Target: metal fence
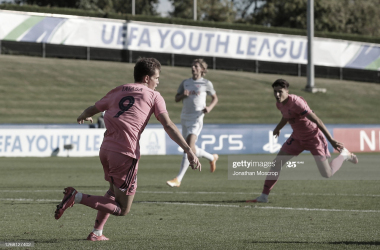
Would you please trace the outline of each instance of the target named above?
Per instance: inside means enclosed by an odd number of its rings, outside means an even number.
[[[154,57],[158,59],[162,65],[173,66],[189,66],[195,58],[199,58],[199,56],[186,55],[166,53],[158,53],[138,51],[108,49],[91,47],[73,46],[62,45],[43,43],[17,42],[13,41],[0,40],[0,54],[17,55],[22,55],[55,58],[65,58],[89,60],[96,60],[113,61],[135,63],[139,57]],[[215,57],[202,57],[208,63],[210,68],[215,69],[245,71],[259,73],[281,74],[299,76],[306,76],[307,73],[305,64],[282,63],[265,61],[236,59]],[[369,82],[380,83],[380,71],[320,66],[315,66],[315,77],[323,78]]]

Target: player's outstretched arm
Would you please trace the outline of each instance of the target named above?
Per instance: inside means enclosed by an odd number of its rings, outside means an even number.
[[[208,106],[203,109],[203,113],[207,113],[211,112],[211,111],[215,106],[218,102],[218,98],[216,94],[212,95],[211,96],[212,100],[209,106]]]
[[[288,121],[283,116],[281,120],[276,127],[273,132],[273,135],[277,138],[280,134],[281,129],[286,125]]]
[[[315,123],[325,136],[326,138],[336,150],[340,152],[343,149],[344,145],[340,142],[336,141],[331,135],[320,118],[314,113],[311,112],[306,115],[306,116],[309,120]]]
[[[101,111],[98,110],[95,105],[93,105],[84,110],[81,115],[77,118],[77,122],[80,124],[83,124],[85,120],[86,121],[90,121],[92,123],[93,121],[92,116],[93,116]]]
[[[184,138],[183,138],[175,124],[172,122],[168,114],[169,113],[163,113],[158,116],[160,122],[163,126],[164,129],[171,139],[179,145],[184,151],[186,153],[192,169],[199,169],[200,172],[201,170],[201,165],[199,161],[199,160],[186,142]]]

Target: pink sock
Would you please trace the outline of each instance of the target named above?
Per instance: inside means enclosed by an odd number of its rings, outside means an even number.
[[[335,158],[335,159],[330,162],[331,172],[332,170],[332,175],[334,175],[340,168],[345,160],[345,157],[342,155],[340,155]]]
[[[264,185],[264,187],[262,193],[268,195],[269,195],[270,192],[276,183],[278,181],[276,180],[269,179],[271,180],[266,179]]]
[[[94,227],[95,228],[93,229],[102,230],[110,215],[110,213],[107,213],[102,211],[98,211]],[[104,196],[105,197],[110,199],[114,201],[115,201],[115,197],[114,193],[110,190],[108,190]]]
[[[269,195],[270,191],[272,190],[274,186],[277,182],[279,177],[280,171],[281,170],[277,171],[273,169],[269,172],[278,172],[278,174],[277,176],[273,176],[269,175],[267,176],[265,181],[264,183],[264,187],[262,193],[268,195]]]
[[[95,196],[84,194],[83,193],[82,198],[82,199],[80,203],[81,204],[88,206],[99,211],[112,214],[117,216],[120,215],[121,211],[120,206],[117,202],[109,198],[101,196]]]

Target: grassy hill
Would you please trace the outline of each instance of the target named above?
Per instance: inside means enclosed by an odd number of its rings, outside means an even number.
[[[133,82],[133,70],[134,64],[112,62],[73,60],[0,55],[0,112],[1,116],[0,123],[75,123],[78,115],[86,108],[102,97],[112,88],[125,83]],[[287,79],[291,83],[290,92],[302,96],[308,101],[309,105],[325,123],[366,123],[371,124],[380,123],[380,114],[375,108],[380,106],[380,84],[324,79],[315,79],[316,87],[327,88],[327,93],[310,94],[302,90],[306,84],[306,78],[280,75],[258,74],[236,71],[210,70],[206,77],[213,82],[219,98],[219,103],[211,113],[206,116],[205,123],[277,123],[281,117],[279,112],[276,108],[271,86],[272,82],[279,78]],[[175,123],[180,123],[181,103],[175,103],[174,99],[178,86],[183,79],[191,77],[190,67],[186,68],[164,66],[162,70],[158,89],[165,99],[170,116]],[[151,122],[157,123],[156,119],[152,117]]]

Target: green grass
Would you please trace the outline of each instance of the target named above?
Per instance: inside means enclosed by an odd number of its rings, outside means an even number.
[[[0,92],[0,105],[1,123],[75,123],[78,115],[86,108],[102,97],[111,89],[119,85],[133,81],[133,64],[111,62],[55,59],[46,59],[34,57],[12,56],[0,55],[0,73],[1,77]],[[379,124],[379,113],[374,111],[380,104],[380,85],[367,83],[326,79],[316,79],[315,83],[318,88],[327,88],[327,93],[310,94],[302,90],[306,84],[306,77],[300,77],[263,74],[235,71],[210,70],[206,77],[213,82],[219,98],[219,103],[215,108],[205,119],[205,123],[277,123],[280,119],[280,113],[275,107],[275,102],[272,92],[271,85],[276,79],[281,78],[287,79],[291,85],[290,92],[302,96],[308,101],[309,105],[325,123],[356,123]],[[191,77],[190,67],[183,68],[163,66],[158,89],[165,99],[170,116],[175,123],[180,123],[180,112],[183,104],[173,102],[178,87],[183,79]],[[157,123],[156,119],[152,118],[150,122]]]
[[[177,174],[181,156],[144,156],[140,162],[138,189],[131,212],[127,217],[110,217],[103,233],[112,240],[108,242],[88,242],[83,240],[91,230],[97,212],[82,205],[75,205],[57,222],[53,217],[55,206],[62,197],[62,189],[67,186],[74,186],[80,191],[102,196],[108,188],[98,158],[0,158],[0,218],[1,226],[0,241],[35,241],[35,249],[295,249],[374,249],[379,247],[380,210],[379,181],[340,180],[278,181],[270,197],[270,204],[247,205],[244,200],[255,198],[262,190],[263,181],[228,181],[227,174],[228,156],[221,156],[216,173],[209,174],[205,160],[203,172],[189,171],[179,189],[171,189],[164,183]],[[0,55],[0,105],[1,123],[74,123],[78,115],[114,87],[133,81],[133,64],[109,62],[72,60]],[[379,124],[379,116],[374,107],[380,106],[380,84],[375,84],[325,79],[316,79],[316,87],[327,88],[327,93],[310,94],[302,90],[306,84],[305,77],[260,74],[232,71],[210,70],[206,77],[213,82],[219,98],[219,103],[205,119],[205,123],[277,123],[280,119],[280,113],[276,108],[270,84],[277,78],[286,78],[291,84],[290,92],[304,97],[325,123],[356,123]],[[158,90],[165,98],[170,116],[175,123],[179,123],[182,104],[173,102],[180,81],[191,76],[190,68],[163,67]],[[336,179],[348,169],[343,166]],[[151,122],[158,123],[153,117]]]
[[[0,171],[0,214],[1,228],[0,241],[35,241],[35,249],[356,249],[377,249],[380,244],[379,238],[380,228],[380,181],[338,181],[333,179],[314,181],[278,181],[270,196],[270,202],[266,204],[246,204],[244,200],[255,198],[262,190],[263,181],[228,181],[227,176],[227,168],[228,156],[220,156],[216,173],[209,173],[206,161],[202,160],[203,172],[188,170],[180,188],[170,188],[164,183],[177,174],[181,156],[144,156],[139,163],[138,189],[130,214],[125,217],[111,216],[104,229],[104,234],[111,239],[107,242],[88,242],[84,240],[93,227],[96,211],[81,205],[76,205],[65,212],[62,218],[57,221],[53,218],[55,206],[63,196],[62,189],[67,186],[73,186],[82,192],[97,195],[103,195],[109,186],[103,179],[103,172],[98,158],[1,158]],[[346,162],[338,174],[350,169]]]

